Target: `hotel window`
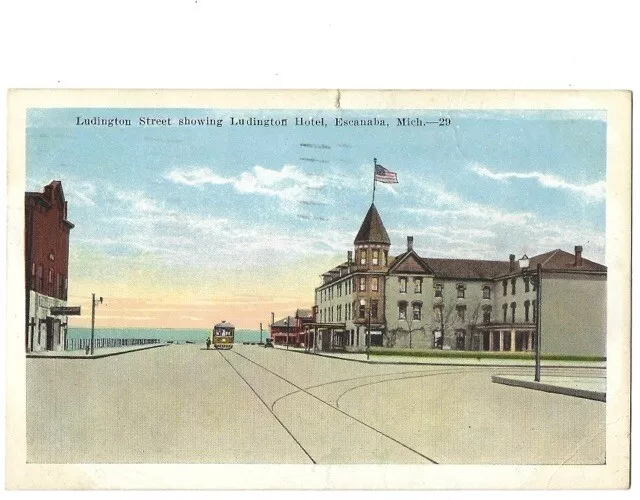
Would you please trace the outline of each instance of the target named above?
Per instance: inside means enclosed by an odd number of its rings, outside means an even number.
[[[514,302],[512,302],[510,306],[511,308],[511,322],[514,323],[515,323],[515,317],[516,307],[516,303]]]
[[[489,286],[484,286],[483,289],[483,299],[490,299],[491,297],[491,287]]]
[[[360,264],[362,265],[366,265],[366,250],[361,250],[360,253]]]
[[[365,306],[363,305],[359,305],[359,317],[360,319],[364,319],[365,317]]]
[[[524,284],[524,290],[525,292],[529,292],[530,290],[530,282],[529,277],[525,277],[523,278]]]
[[[64,292],[63,299],[66,300],[67,300],[68,288],[68,278],[66,277],[64,277]]]
[[[378,316],[378,300],[372,300],[371,303],[371,315],[373,318],[377,318]]]
[[[342,284],[338,284],[337,287],[337,296],[340,297],[342,296]]]
[[[342,305],[338,305],[337,308],[337,320],[338,322],[342,321]]]
[[[373,251],[372,249],[372,265],[378,265],[379,261],[379,251],[378,249],[374,249]]]
[[[418,294],[422,293],[422,282],[423,282],[422,278],[414,278],[414,292]]]
[[[360,280],[359,283],[360,283],[359,288],[360,291],[366,291],[366,278],[364,277],[360,277],[359,280]]]
[[[402,293],[407,293],[407,278],[401,277],[403,278],[399,278],[399,292]]]
[[[401,320],[406,320],[407,310],[407,302],[403,301],[399,301],[401,302],[398,302],[398,319]]]
[[[422,304],[419,302],[415,302],[412,304],[413,314],[413,320],[417,320],[417,321],[421,320],[421,312]]]
[[[503,296],[506,296],[507,294],[508,282],[507,280],[503,280],[502,284],[503,286]]]
[[[532,302],[532,312],[533,322],[536,322],[537,318],[538,311],[537,308],[537,303],[534,299]]]
[[[383,253],[383,265],[386,266],[387,266],[388,258],[388,254],[387,250],[384,250]]]
[[[483,323],[488,324],[486,323],[490,323],[491,319],[491,306],[490,306],[483,308]]]
[[[457,317],[459,321],[460,321],[464,322],[465,320],[466,306],[456,306]]]
[[[466,288],[464,284],[458,284],[456,285],[457,291],[457,298],[465,298],[465,290]]]
[[[434,284],[434,297],[438,298],[439,297],[441,298],[443,295],[443,284]]]
[[[36,280],[36,267],[35,263],[32,263],[31,278],[30,288],[35,289],[37,283]]]
[[[503,307],[503,322],[506,323],[507,321],[507,312],[508,306],[507,304],[503,304],[502,309]]]
[[[529,322],[530,312],[530,302],[531,301],[527,300],[524,302],[525,314],[525,322]]]
[[[372,277],[371,280],[371,290],[376,292],[378,291],[379,283],[379,278],[377,277]]]
[[[511,281],[511,294],[514,295],[516,294],[516,278],[512,278]]]
[[[346,310],[345,316],[345,320],[350,320],[351,318],[351,305],[352,304],[349,303],[345,304],[345,312]]]
[[[62,298],[62,281],[61,276],[58,272],[56,275],[55,292],[55,296],[60,299]]]

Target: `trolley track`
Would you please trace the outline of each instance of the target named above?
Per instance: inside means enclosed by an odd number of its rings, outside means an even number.
[[[363,387],[408,379],[465,374],[500,373],[506,375],[525,375],[531,373],[533,367],[521,366],[464,366],[456,365],[449,367],[427,365],[421,370],[417,369],[400,372],[365,375],[337,380],[303,387],[277,373],[260,363],[234,350],[230,352],[291,386],[295,389],[275,399],[270,405],[230,361],[226,355],[220,354],[265,406],[268,410],[313,463],[318,463],[310,450],[306,449],[294,433],[276,413],[276,405],[286,399],[298,395],[309,396],[323,405],[364,427],[380,435],[432,464],[439,464],[436,460],[424,454],[381,430],[346,412],[339,407],[340,401],[345,395]],[[543,368],[548,375],[603,377],[607,370],[602,367],[580,367],[551,366]],[[312,389],[353,382],[359,380],[364,383],[347,388],[336,396],[335,405],[311,392]],[[370,380],[373,378],[383,378],[380,380]]]
[[[217,351],[225,361],[234,371],[245,383],[284,429],[301,449],[314,465],[316,462],[314,459],[305,448],[294,435],[291,431],[282,421],[269,406],[256,390],[247,380],[226,357],[222,354],[222,350]]]
[[[233,350],[233,354],[253,364],[272,375],[296,388],[295,393],[302,393],[310,397],[333,410],[391,441],[414,454],[422,458],[432,464],[439,464],[436,460],[401,442],[395,438],[358,418],[353,416],[331,404],[300,386],[276,373],[268,368],[245,356]],[[287,429],[288,433],[293,436],[290,431],[278,417],[278,422]],[[316,464],[316,461],[308,454],[307,450],[304,451]],[[225,356],[222,357],[230,364],[231,364]],[[258,395],[253,386],[252,391]],[[271,413],[276,416],[274,411],[270,409]],[[262,398],[259,399],[266,405]],[[242,377],[249,386],[250,384]],[[234,369],[240,375],[238,371]]]

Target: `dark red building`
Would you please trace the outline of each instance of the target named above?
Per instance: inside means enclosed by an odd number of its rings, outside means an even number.
[[[297,309],[295,314],[286,317],[274,322],[271,326],[271,336],[276,344],[287,345],[287,339],[290,346],[301,347],[305,345],[305,331],[304,326],[309,323],[313,323],[313,313],[311,309]],[[309,336],[308,340],[311,345],[313,339]]]
[[[25,347],[28,352],[43,350],[63,350],[67,323],[67,316],[55,314],[50,308],[63,307],[67,304],[69,246],[70,231],[74,226],[67,218],[67,204],[60,181],[53,181],[44,188],[44,192],[25,192],[25,294],[26,309],[25,324]]]

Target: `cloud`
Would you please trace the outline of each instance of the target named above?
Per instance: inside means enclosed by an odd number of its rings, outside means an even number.
[[[174,168],[163,177],[176,183],[191,186],[201,186],[207,184],[220,185],[233,183],[234,179],[230,178],[226,178],[216,175],[210,168],[204,167],[187,167],[183,168]]]
[[[527,224],[536,217],[532,212],[508,212],[500,210],[492,206],[468,201],[463,199],[455,193],[449,191],[443,186],[429,182],[419,183],[422,187],[419,198],[429,201],[429,207],[405,207],[400,210],[404,212],[427,216],[434,219],[452,221],[460,225],[462,221],[475,221],[483,225],[482,230],[487,226],[501,225],[522,226]]]
[[[604,201],[606,198],[606,183],[604,180],[589,184],[573,184],[561,178],[556,176],[535,171],[531,172],[495,172],[487,167],[477,163],[472,163],[468,168],[480,176],[485,177],[502,182],[505,182],[510,179],[536,179],[541,186],[553,189],[563,189],[583,196],[589,201]]]
[[[318,203],[318,201],[309,201],[308,190],[322,190],[327,184],[321,176],[307,174],[294,165],[285,165],[279,170],[269,169],[258,165],[247,171],[242,172],[238,177],[228,178],[217,175],[209,167],[174,168],[164,175],[165,178],[179,184],[190,186],[201,186],[207,184],[221,185],[230,184],[238,193],[247,194],[259,194],[279,198],[282,202],[305,203]],[[291,207],[287,207],[286,212],[291,211]]]

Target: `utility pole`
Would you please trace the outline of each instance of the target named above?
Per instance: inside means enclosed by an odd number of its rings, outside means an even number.
[[[371,339],[371,299],[369,299],[368,318],[368,324],[367,339],[366,352],[367,360],[369,360],[370,351]]]
[[[287,338],[286,336],[287,342],[287,350],[289,350],[289,341],[290,323],[290,316],[287,316]]]
[[[94,333],[95,319],[95,314],[96,302],[95,293],[92,293],[92,308],[91,329],[91,333],[90,354],[93,355],[94,353],[94,347],[95,337]],[[103,301],[103,297],[99,297],[99,302],[102,303]]]
[[[270,333],[272,340],[274,343],[275,345],[275,339],[273,335],[274,316],[274,312],[271,312],[271,320]]]
[[[534,378],[536,382],[540,382],[541,350],[541,297],[542,275],[542,264],[538,263],[536,267],[536,302],[537,306],[536,321],[536,339],[535,362],[535,374]]]
[[[262,344],[262,339],[263,327],[262,323],[260,323],[260,344]]]

